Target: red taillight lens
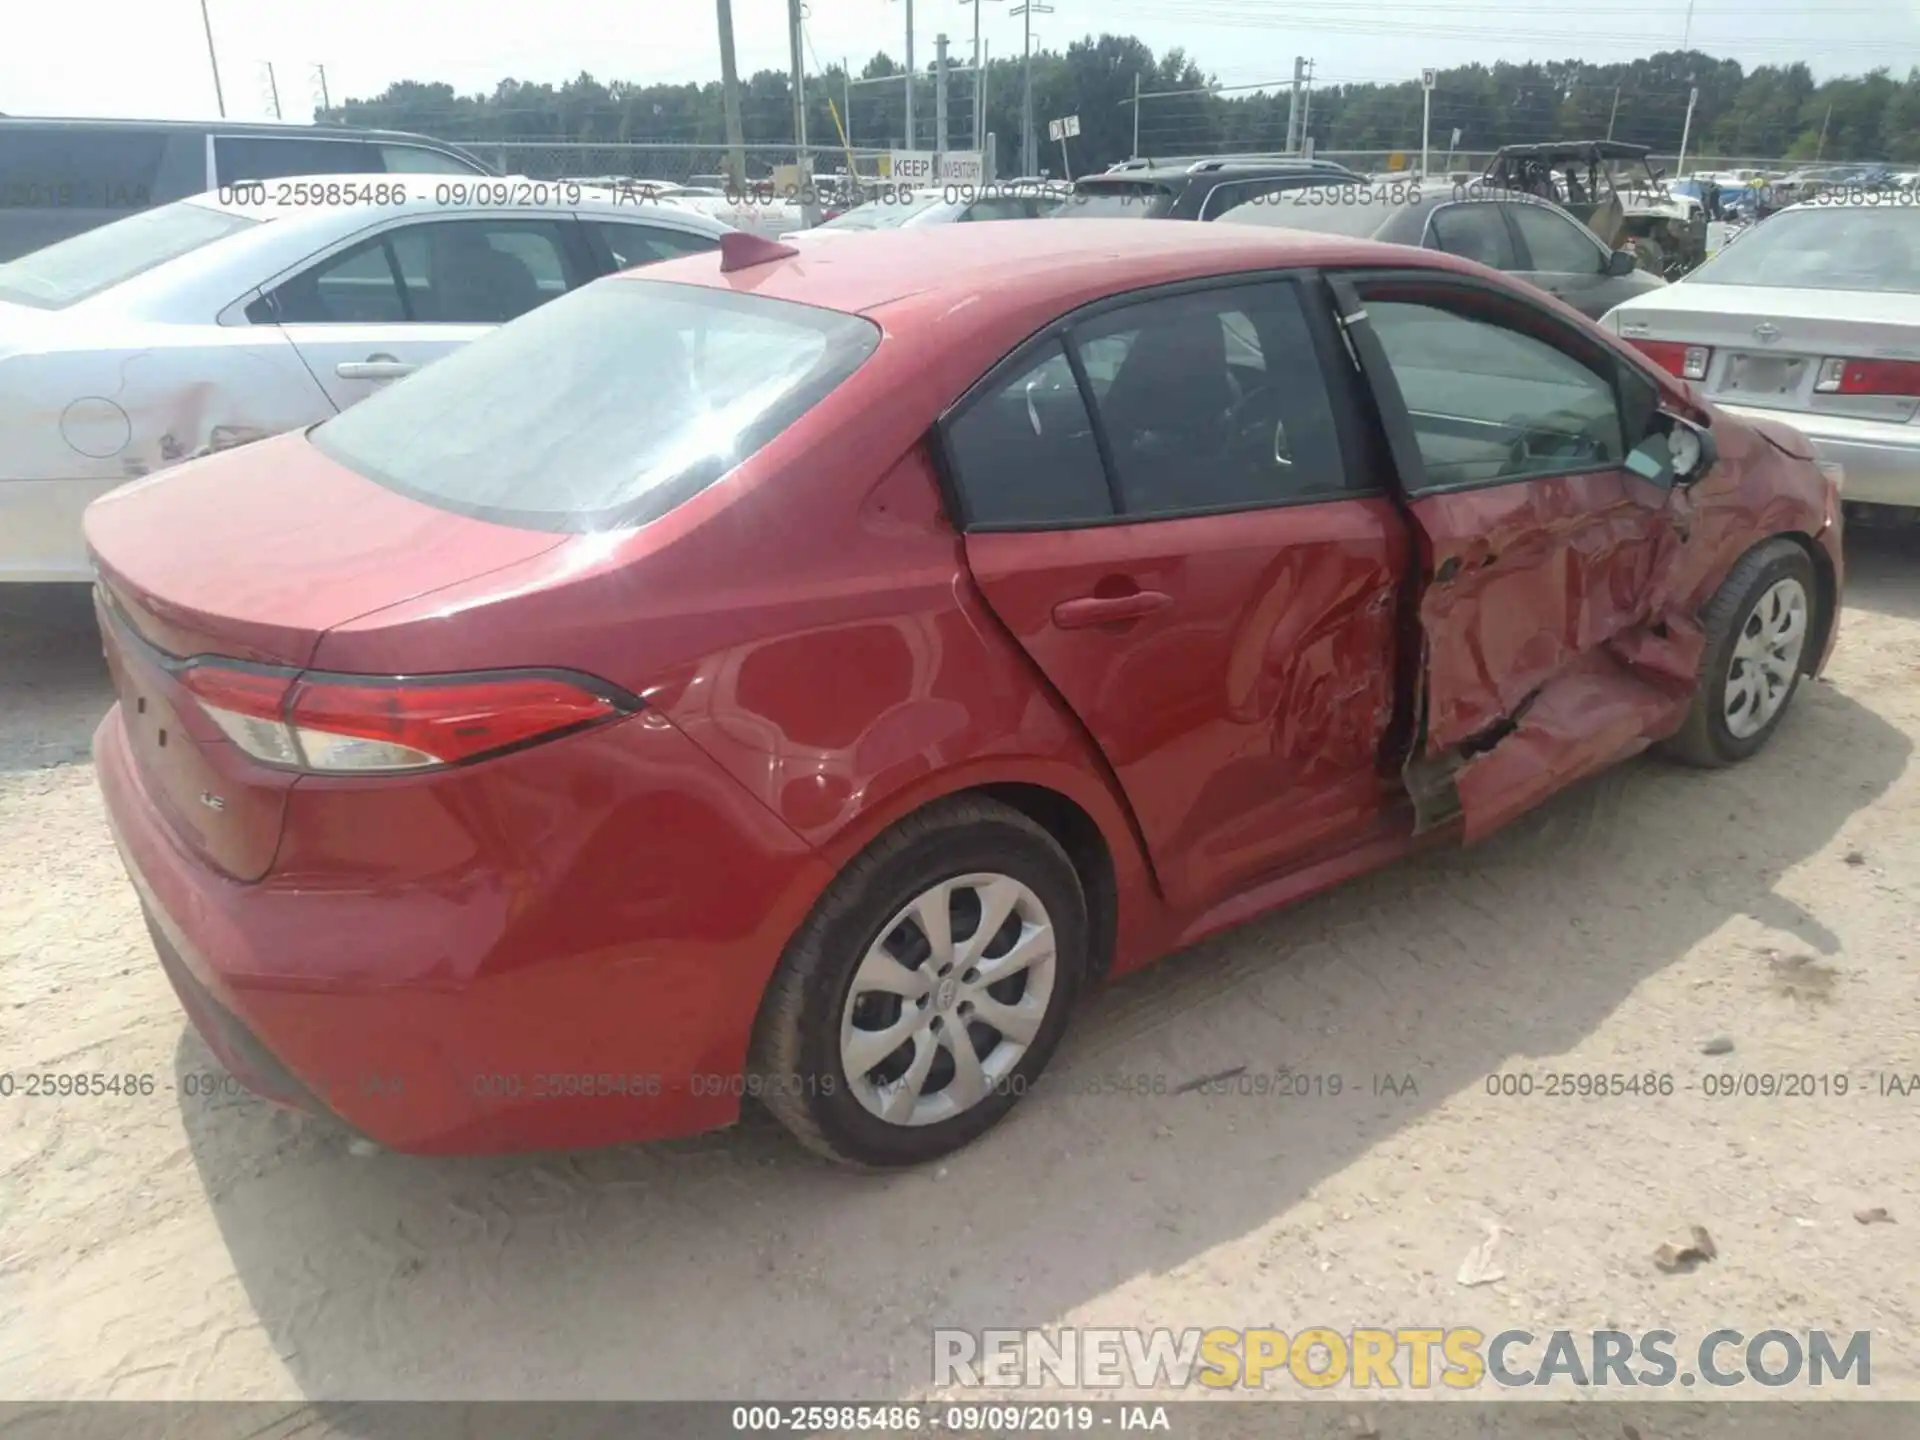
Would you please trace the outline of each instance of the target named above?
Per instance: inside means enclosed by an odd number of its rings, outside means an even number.
[[[1896,360],[1852,359],[1832,357],[1823,360],[1817,373],[1815,391],[1824,394],[1920,397],[1920,362]]]
[[[565,734],[630,712],[638,703],[602,683],[560,672],[510,672],[439,677],[392,678],[270,672],[202,661],[181,671],[181,681],[225,734],[250,755],[267,763],[325,773],[374,773],[417,770],[456,764]]]
[[[1634,339],[1628,342],[1671,374],[1689,380],[1701,380],[1705,378],[1711,355],[1711,348],[1677,342]]]

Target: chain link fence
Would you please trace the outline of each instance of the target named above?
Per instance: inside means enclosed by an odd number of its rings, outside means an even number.
[[[618,178],[680,184],[722,185],[730,150],[725,144],[679,144],[656,142],[587,142],[458,140],[454,141],[506,174],[549,180]],[[799,153],[793,145],[744,145],[747,181],[768,179],[780,167],[796,165]],[[850,152],[838,146],[814,145],[809,150],[815,175],[841,175],[847,171]],[[856,174],[877,180],[889,151],[856,148],[850,153]]]

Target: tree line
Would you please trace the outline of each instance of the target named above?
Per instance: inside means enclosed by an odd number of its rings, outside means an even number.
[[[1505,144],[1610,135],[1672,155],[1680,146],[1690,90],[1697,90],[1687,150],[1693,156],[1920,162],[1920,67],[1897,79],[1887,68],[1816,82],[1806,64],[1746,67],[1696,51],[1672,51],[1613,65],[1574,60],[1469,65],[1440,71],[1432,99],[1431,135],[1436,163],[1458,134],[1461,152],[1485,153]],[[1135,37],[1106,34],[1033,56],[1034,115],[1043,162],[1058,158],[1046,139],[1047,120],[1075,113],[1081,126],[1070,160],[1078,173],[1136,154],[1133,96],[1139,87],[1138,154],[1167,156],[1284,148],[1292,99],[1289,86],[1243,94],[1223,92],[1184,49],[1156,54]],[[454,141],[720,144],[727,138],[719,82],[639,85],[583,74],[559,85],[504,79],[490,93],[461,95],[445,83],[409,81],[315,114],[319,120],[421,132]],[[808,139],[816,152],[836,149],[844,133],[859,148],[900,148],[905,142],[904,84],[849,85],[903,74],[895,59],[880,52],[854,74],[838,63],[806,78]],[[1316,149],[1332,152],[1418,150],[1423,119],[1420,82],[1314,85],[1302,109]],[[789,75],[767,69],[742,80],[743,123],[748,144],[791,145],[793,112]],[[1020,60],[995,59],[986,73],[987,131],[996,135],[1003,175],[1018,164],[1023,69]],[[949,76],[950,147],[972,148],[973,76]],[[916,87],[916,140],[922,149],[933,148],[934,79],[931,67]]]

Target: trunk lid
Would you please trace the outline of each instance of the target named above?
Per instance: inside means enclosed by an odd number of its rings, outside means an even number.
[[[1905,298],[1876,292],[1714,285],[1689,280],[1637,300],[1620,313],[1621,334],[1628,340],[1661,340],[1710,346],[1713,352],[1701,389],[1708,399],[1744,406],[1901,423],[1912,419],[1920,402],[1911,397],[1819,394],[1813,390],[1821,359],[1830,357],[1920,360],[1920,312]]]
[[[513,529],[430,507],[384,489],[335,464],[294,433],[184,464],[104,496],[88,510],[84,529],[99,579],[95,594],[103,641],[131,751],[146,793],[184,847],[238,881],[255,881],[266,873],[277,849],[287,794],[297,777],[251,759],[216,727],[182,681],[182,660],[210,656],[293,669],[308,667],[322,636],[335,625],[525,559],[564,543],[565,535]]]

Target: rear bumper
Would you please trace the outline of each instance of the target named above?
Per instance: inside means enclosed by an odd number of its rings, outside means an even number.
[[[783,945],[826,881],[822,862],[673,729],[630,720],[450,774],[456,793],[379,785],[314,790],[304,819],[296,796],[276,873],[257,885],[228,880],[175,840],[145,788],[116,705],[94,735],[96,771],[118,849],[147,914],[161,960],[197,1032],[243,1084],[276,1103],[329,1115],[389,1148],[425,1154],[577,1148],[690,1134],[730,1123],[738,1113],[746,1048],[761,994]],[[420,874],[379,884],[324,863],[331,842],[420,858]],[[651,788],[598,812],[566,810],[588,772],[604,786],[640,781]],[[391,832],[409,803],[442,827],[464,818],[467,833]],[[358,843],[343,817],[358,812]]]
[[[0,480],[0,582],[33,583],[71,581],[90,582],[93,577],[80,520],[91,501],[127,482],[119,480]]]
[[[1836,462],[1844,468],[1845,478],[1842,497],[1845,502],[1884,505],[1920,506],[1920,427],[1805,414],[1801,412],[1722,404],[1715,402],[1723,410],[1742,419],[1772,421],[1790,426],[1807,437],[1822,460]]]

